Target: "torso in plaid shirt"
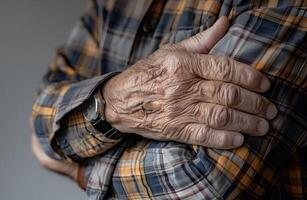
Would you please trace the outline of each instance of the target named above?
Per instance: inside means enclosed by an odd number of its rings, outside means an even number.
[[[37,136],[48,154],[59,158],[59,154],[66,159],[86,163],[87,195],[89,199],[251,199],[303,199],[307,197],[307,161],[305,145],[307,141],[307,68],[306,64],[307,44],[307,1],[273,0],[261,1],[227,0],[223,1],[215,0],[106,0],[104,1],[92,1],[86,13],[73,31],[67,44],[59,49],[44,79],[44,84],[39,92],[33,107],[33,120]],[[79,109],[80,105],[91,95],[94,90],[116,71],[121,71],[158,49],[160,45],[178,42],[210,27],[222,15],[228,16],[232,25],[224,38],[211,50],[210,54],[232,57],[241,62],[249,64],[264,73],[271,80],[271,89],[264,95],[277,105],[280,115],[270,123],[270,132],[264,137],[246,137],[246,143],[236,150],[220,150],[171,142],[158,142],[134,136],[117,141],[106,138],[85,121]]]

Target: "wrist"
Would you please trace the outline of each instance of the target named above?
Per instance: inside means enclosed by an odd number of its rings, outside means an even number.
[[[105,115],[105,102],[104,97],[101,91],[101,87],[98,88],[97,87],[95,93],[86,100],[82,105],[82,111],[84,118],[90,127],[92,127],[97,131],[102,134],[105,138],[118,141],[124,137],[124,135],[122,134],[106,120]]]
[[[101,88],[101,94],[104,99],[105,104],[104,109],[105,120],[113,127],[118,130],[122,133],[128,133],[128,126],[124,124],[120,114],[117,110],[116,107],[116,98],[113,98],[113,96],[117,96],[115,91],[116,91],[117,86],[122,84],[117,80],[118,76],[116,76],[107,81],[105,85]]]
[[[112,80],[114,80],[114,77],[110,79],[100,88],[100,95],[104,102],[104,110],[102,111],[104,114],[105,120],[109,123],[114,127],[119,121],[119,117],[117,113],[115,111],[111,102],[111,98],[110,97],[112,93],[112,87],[114,90],[114,88],[112,84]]]

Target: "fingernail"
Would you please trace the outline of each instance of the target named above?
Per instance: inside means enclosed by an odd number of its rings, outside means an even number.
[[[233,146],[236,146],[237,147],[242,145],[244,139],[243,136],[239,135],[236,135],[233,140]]]
[[[268,79],[264,78],[261,80],[261,86],[260,84],[261,90],[262,91],[267,91],[270,87],[270,83]]]
[[[260,120],[258,123],[257,128],[257,132],[264,135],[265,134],[268,132],[269,128],[269,123],[265,120]]]
[[[278,111],[275,105],[269,105],[267,109],[266,114],[267,119],[272,119],[277,116]]]

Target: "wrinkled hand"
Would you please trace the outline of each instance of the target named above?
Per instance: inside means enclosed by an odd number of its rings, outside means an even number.
[[[38,161],[44,168],[57,173],[67,176],[72,179],[72,180],[77,181],[78,168],[78,164],[74,163],[66,163],[55,160],[51,158],[47,155],[44,152],[39,142],[35,136],[36,135],[32,135],[32,152],[37,159]]]
[[[135,133],[144,137],[157,140],[168,140],[219,148],[234,148],[242,145],[244,138],[241,133],[257,136],[264,135],[269,129],[268,119],[274,118],[277,113],[276,107],[264,97],[254,92],[264,92],[269,89],[270,84],[267,78],[250,66],[237,62],[229,58],[206,55],[213,46],[221,39],[228,29],[228,21],[226,17],[221,17],[213,27],[179,43],[167,45],[158,50],[147,58],[141,60],[120,74],[109,80],[103,88],[103,95],[106,102],[105,112],[106,118],[114,127],[123,132]]]

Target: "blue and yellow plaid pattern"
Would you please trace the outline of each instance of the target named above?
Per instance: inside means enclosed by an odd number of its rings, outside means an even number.
[[[67,43],[57,51],[56,56],[50,66],[33,106],[32,116],[36,134],[48,154],[56,158],[85,163],[86,169],[87,195],[89,199],[303,199],[307,197],[307,159],[306,155],[307,129],[307,68],[306,64],[307,52],[307,2],[302,0],[273,0],[259,1],[229,0],[223,1],[215,0],[93,0],[82,18],[73,31]],[[109,77],[147,56],[164,44],[178,42],[210,27],[220,16],[228,16],[231,23],[230,29],[223,39],[211,50],[210,54],[230,57],[254,67],[271,79],[271,89],[264,95],[277,105],[279,112],[278,117],[270,122],[270,132],[264,137],[246,137],[246,143],[236,150],[221,150],[172,142],[158,142],[134,136],[117,141],[106,138],[85,121],[80,111],[80,105]]]

